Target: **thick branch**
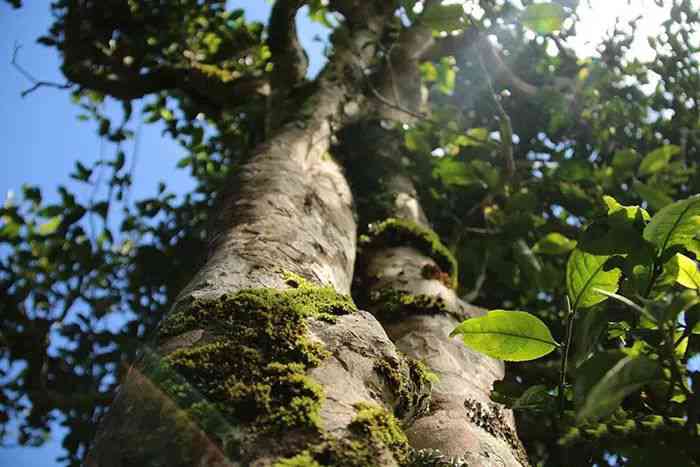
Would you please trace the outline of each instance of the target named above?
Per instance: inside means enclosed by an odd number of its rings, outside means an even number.
[[[527,96],[532,96],[538,93],[538,88],[517,76],[506,64],[493,44],[474,27],[466,30],[463,34],[437,39],[431,47],[426,49],[421,58],[434,61],[446,56],[460,57],[473,46],[478,47],[482,54],[486,65],[493,75],[495,80],[505,83],[515,91]]]
[[[389,336],[401,352],[426,364],[440,378],[433,388],[430,412],[406,430],[409,440],[415,449],[437,449],[447,456],[464,459],[468,465],[507,466],[527,465],[527,459],[515,432],[513,414],[490,402],[489,395],[493,381],[503,378],[503,363],[467,349],[459,340],[449,338],[449,334],[462,319],[481,314],[480,310],[461,301],[455,293],[439,253],[427,251],[424,243],[417,241],[402,244],[373,241],[363,249],[363,256],[359,261],[363,287],[367,297],[367,307],[378,316]],[[396,137],[386,130],[379,146],[363,144],[362,151],[355,156],[386,159],[387,167],[384,199],[389,198],[386,215],[402,220],[395,225],[406,225],[404,234],[395,234],[392,238],[409,238],[430,230],[410,179],[393,169],[397,166],[391,159],[401,157],[400,143],[392,144]]]
[[[375,51],[365,45],[368,35],[352,33],[322,73],[306,103],[310,112],[278,128],[236,172],[217,212],[217,223],[208,261],[181,294],[159,332],[159,353],[147,354],[143,362],[131,370],[95,440],[87,466],[162,465],[224,467],[239,460],[245,465],[272,465],[282,457],[292,457],[296,465],[311,465],[311,457],[337,458],[336,465],[397,465],[405,459],[407,444],[390,413],[396,406],[417,415],[404,393],[414,384],[404,381],[402,396],[393,393],[392,380],[381,372],[393,368],[392,376],[413,374],[375,319],[365,312],[347,312],[348,299],[334,293],[348,293],[354,264],[356,231],[350,191],[341,169],[328,155],[332,134],[346,119],[346,109],[363,107],[362,99],[345,73],[349,61],[366,65]],[[381,423],[393,438],[377,437],[365,429],[368,423]],[[288,279],[292,272],[309,280],[301,287],[301,279]],[[322,297],[311,300],[303,299],[308,290]],[[328,294],[344,308],[327,304]],[[364,456],[348,463],[343,456]]]
[[[303,80],[306,74],[308,66],[308,58],[300,42],[297,34],[295,17],[298,10],[303,4],[303,0],[278,0],[273,7],[269,21],[269,37],[267,42],[271,52],[274,66],[273,75],[273,88],[276,89],[281,86],[290,87]]]

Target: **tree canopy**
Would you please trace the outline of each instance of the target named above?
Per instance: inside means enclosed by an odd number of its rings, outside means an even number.
[[[693,465],[698,460],[700,316],[700,123],[700,9],[691,0],[657,0],[669,6],[662,33],[648,40],[655,53],[649,62],[628,56],[637,23],[621,24],[602,41],[594,57],[579,57],[569,43],[577,28],[577,0],[448,2],[411,0],[373,2],[276,0],[268,25],[248,21],[243,10],[224,0],[135,1],[119,0],[57,0],[50,5],[56,21],[39,42],[60,51],[67,89],[88,120],[99,122],[99,135],[117,148],[115,155],[88,166],[78,160],[70,177],[84,184],[108,186],[106,192],[86,201],[59,186],[60,202],[46,204],[38,187],[24,185],[20,199],[0,207],[0,306],[2,317],[0,420],[4,441],[39,446],[58,421],[67,428],[65,465],[79,465],[125,371],[203,261],[228,180],[281,125],[293,122],[303,129],[319,81],[334,75],[325,68],[317,77],[307,76],[308,59],[296,39],[294,19],[300,9],[332,31],[326,53],[330,58],[342,54],[344,89],[374,102],[346,112],[379,125],[337,133],[329,155],[345,166],[359,215],[359,231],[376,239],[391,225],[375,225],[390,171],[401,172],[413,182],[432,226],[448,250],[437,270],[423,273],[456,284],[459,297],[491,312],[465,321],[453,331],[471,348],[508,362],[505,379],[494,384],[492,400],[515,410],[519,435],[533,465]],[[139,121],[165,123],[167,136],[180,143],[188,155],[175,163],[196,180],[196,190],[179,199],[162,184],[156,197],[134,200],[128,195],[133,175],[122,148]],[[387,21],[368,52],[347,46],[353,23]],[[375,137],[401,156],[388,169],[382,157],[357,157]],[[121,118],[108,118],[101,105],[105,100],[121,105]],[[361,307],[373,299],[357,283],[352,295]],[[14,441],[6,429],[12,422],[20,425]],[[132,112],[137,99],[143,101],[143,113]]]

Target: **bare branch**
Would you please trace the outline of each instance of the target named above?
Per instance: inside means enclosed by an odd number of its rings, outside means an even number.
[[[507,66],[494,46],[487,38],[482,36],[478,42],[478,46],[480,50],[480,57],[490,69],[495,69],[497,79],[505,81],[513,88],[517,91],[527,96],[533,96],[538,93],[539,88],[523,80],[519,77]]]
[[[267,42],[271,52],[274,66],[273,73],[273,88],[281,86],[290,87],[304,79],[308,68],[308,58],[298,38],[296,26],[296,13],[303,4],[303,0],[278,0],[273,6],[269,21],[269,37]]]
[[[11,63],[11,65],[29,81],[34,84],[31,87],[21,92],[21,97],[23,98],[41,87],[50,87],[60,89],[68,89],[73,85],[70,83],[59,83],[48,81],[40,80],[36,78],[19,64],[18,59],[18,55],[22,46],[15,42]]]
[[[393,102],[381,94],[375,87],[370,84],[370,89],[373,95],[383,104],[390,108],[406,114],[413,117],[423,120],[427,120],[428,116],[425,114],[416,112],[402,106],[397,102]]]
[[[516,169],[513,154],[512,139],[513,133],[511,121],[509,116],[501,104],[498,96],[493,86],[489,72],[485,65],[481,51],[478,54],[480,64],[482,69],[490,92],[498,113],[500,121],[500,133],[501,139],[500,143],[506,180],[510,180],[514,175]]]

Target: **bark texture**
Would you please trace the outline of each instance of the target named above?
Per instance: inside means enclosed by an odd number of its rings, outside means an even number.
[[[409,447],[394,415],[417,414],[430,387],[420,369],[399,354],[373,315],[357,311],[344,294],[349,293],[355,258],[356,227],[350,191],[341,169],[328,154],[333,129],[363,104],[351,80],[339,77],[374,52],[367,41],[376,33],[369,24],[358,31],[346,31],[347,62],[340,56],[319,79],[317,90],[307,99],[308,115],[278,128],[237,173],[220,211],[208,261],[182,293],[161,327],[157,351],[145,355],[141,362],[131,369],[98,433],[86,462],[88,466],[162,465],[313,465],[313,461],[336,465],[398,465],[406,461]]]
[[[364,158],[371,157],[384,163],[383,182],[375,190],[383,188],[384,209],[378,211],[392,220],[377,223],[370,230],[370,236],[374,236],[363,249],[359,264],[368,309],[377,315],[392,341],[400,352],[425,364],[439,378],[433,387],[430,410],[405,431],[414,449],[438,449],[441,454],[470,466],[528,465],[526,454],[518,438],[512,413],[491,402],[489,395],[494,381],[504,378],[504,363],[467,349],[457,338],[450,339],[449,334],[463,319],[484,314],[481,310],[462,301],[456,294],[452,277],[457,271],[448,271],[440,249],[419,238],[432,234],[435,242],[438,236],[432,232],[411,179],[401,171],[402,152],[394,134],[375,125],[374,130],[360,129],[364,133],[374,133],[373,144],[363,144],[361,154],[345,154],[359,166],[363,166]],[[384,232],[388,226],[397,231],[390,236]]]
[[[398,147],[384,130],[349,134],[361,141],[365,158],[350,154],[353,164],[373,157],[381,170],[368,175],[380,189],[370,190],[355,186],[362,218],[380,222],[373,242],[364,247],[361,272],[364,295],[373,314],[358,310],[348,295],[353,284],[357,228],[351,191],[342,168],[330,154],[333,140],[350,121],[382,116],[397,119],[420,108],[419,88],[409,86],[397,92],[398,73],[416,77],[418,59],[433,42],[431,31],[419,25],[400,37],[398,49],[379,60],[377,46],[393,16],[393,3],[340,0],[330,3],[345,16],[345,25],[334,34],[335,54],[301,103],[292,101],[297,85],[273,76],[272,96],[302,107],[281,109],[268,139],[234,175],[218,212],[208,260],[181,294],[160,328],[157,342],[129,372],[108,415],[104,419],[85,464],[89,466],[317,466],[322,465],[355,466],[441,465],[424,450],[450,457],[454,465],[513,466],[527,463],[514,431],[512,415],[491,404],[488,395],[492,382],[503,375],[503,364],[474,353],[447,335],[462,318],[480,313],[455,295],[456,262],[429,226],[410,179],[402,173]],[[300,80],[304,65],[293,22],[301,1],[278,1],[270,22],[279,25],[270,43],[274,56],[279,71]],[[365,85],[371,82],[395,99],[373,98]],[[366,78],[369,69],[379,69],[377,77]],[[367,193],[384,196],[379,202]]]

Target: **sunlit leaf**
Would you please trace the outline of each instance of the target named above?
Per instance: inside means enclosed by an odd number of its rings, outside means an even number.
[[[61,216],[55,216],[50,219],[45,223],[41,225],[38,229],[38,233],[42,235],[49,235],[55,232],[61,224],[62,218]]]
[[[669,205],[658,212],[644,230],[644,238],[656,246],[660,258],[668,248],[675,246],[682,247],[693,253],[700,259],[700,240],[698,236],[700,229],[700,195],[696,195],[685,200],[679,201]]]
[[[557,232],[551,232],[537,242],[534,246],[532,250],[535,253],[547,255],[559,255],[568,253],[576,247],[577,242]]]
[[[592,289],[599,289],[616,293],[621,273],[620,269],[615,268],[605,271],[604,266],[609,257],[602,255],[594,255],[575,248],[572,253],[567,264],[566,276],[568,293],[574,309],[587,308],[606,300],[606,296]]]
[[[680,147],[675,145],[665,145],[647,154],[642,161],[639,167],[639,175],[646,176],[655,173],[665,168],[668,164],[673,156],[680,153]]]
[[[522,15],[522,21],[525,26],[539,34],[548,34],[561,29],[566,13],[563,7],[558,4],[549,2],[529,5],[524,11]]]
[[[612,215],[622,210],[629,221],[637,221],[640,217],[644,221],[649,221],[651,217],[646,210],[638,206],[625,206],[621,204],[611,196],[606,195],[602,198],[608,209],[608,215]]]
[[[558,345],[554,340],[547,326],[538,318],[526,312],[516,311],[495,310],[490,312],[485,316],[466,320],[455,328],[451,336],[460,335],[467,347],[495,358],[507,361],[523,361],[536,359],[553,351]]]
[[[438,161],[433,171],[433,176],[440,179],[444,183],[447,185],[462,186],[467,186],[475,184],[483,184],[483,182],[466,166],[464,162],[453,158],[444,157]]]
[[[672,257],[667,264],[668,268],[665,268],[677,283],[689,289],[700,289],[700,271],[696,262],[690,258],[682,254],[678,253]]]

